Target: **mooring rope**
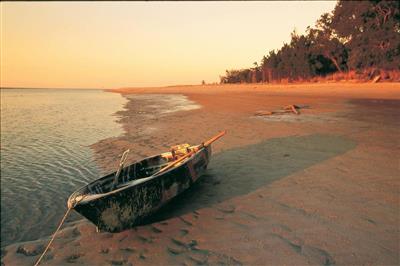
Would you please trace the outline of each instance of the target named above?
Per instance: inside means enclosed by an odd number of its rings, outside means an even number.
[[[42,259],[50,247],[55,238],[57,234],[64,222],[72,208],[76,206],[76,204],[83,200],[86,196],[85,194],[85,196],[81,196],[79,200],[76,200],[77,197],[74,198],[74,202],[68,208],[66,212],[53,235],[52,236],[48,244],[43,252],[39,258],[34,265],[34,266],[38,266],[40,263]]]

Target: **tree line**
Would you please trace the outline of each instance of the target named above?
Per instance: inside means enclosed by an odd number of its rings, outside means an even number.
[[[344,77],[350,74],[354,77],[370,78],[378,75],[385,75],[389,79],[399,79],[400,63],[400,1],[347,1],[339,0],[332,12],[323,14],[317,21],[314,27],[308,27],[305,34],[299,35],[295,30],[291,34],[290,43],[285,43],[280,49],[271,51],[263,57],[260,63],[255,62],[253,68],[234,70],[226,70],[225,75],[220,77],[221,83],[242,83],[294,81],[310,80],[317,77],[323,77],[335,75],[339,77]]]

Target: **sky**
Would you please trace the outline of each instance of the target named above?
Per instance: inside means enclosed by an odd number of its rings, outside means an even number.
[[[224,74],[226,69],[250,68],[255,61],[259,62],[271,49],[277,49],[290,40],[290,33],[295,29],[300,33],[304,33],[307,26],[313,26],[322,13],[333,11],[336,1],[318,1],[248,2],[237,2],[1,2],[1,87],[72,88],[109,88],[155,86],[165,86],[181,84],[200,84],[203,79],[208,83],[219,82],[219,76]]]

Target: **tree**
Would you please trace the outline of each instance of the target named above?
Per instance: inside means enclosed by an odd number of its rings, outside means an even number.
[[[221,83],[250,83],[251,81],[251,70],[249,69],[243,69],[239,70],[226,70],[226,75],[221,77],[220,76]]]
[[[302,78],[304,79],[310,77],[313,73],[311,72],[310,61],[310,41],[308,37],[303,35],[298,35],[296,31],[293,31],[291,35],[291,41],[290,45],[291,51],[291,78],[295,79],[298,78]]]
[[[331,61],[339,72],[342,72],[347,69],[347,65],[346,65],[348,54],[346,49],[339,39],[334,33],[331,27],[332,19],[332,15],[325,13],[321,17],[317,22],[315,28],[308,27],[307,32],[308,32],[308,36],[311,42],[311,48],[312,54],[317,56],[322,55]]]
[[[376,69],[395,70],[400,70],[400,1],[379,1],[375,0],[365,1],[348,1],[340,0],[332,13],[325,13],[317,21],[314,28],[308,27],[306,35],[300,35],[294,30],[291,35],[291,43],[286,43],[279,49],[270,51],[268,55],[263,57],[260,67],[255,61],[254,68],[226,71],[226,76],[221,77],[221,82],[231,83],[268,81],[287,79],[291,80],[302,79],[337,72],[342,72],[350,70],[359,70],[373,73]]]
[[[363,69],[373,67],[387,69],[400,69],[400,2],[396,1],[362,1],[358,2],[350,1],[339,1],[334,10],[330,26],[332,30],[342,41],[350,51],[349,56],[348,64],[351,69]]]

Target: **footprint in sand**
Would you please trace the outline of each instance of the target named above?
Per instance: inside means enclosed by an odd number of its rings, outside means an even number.
[[[100,253],[103,254],[108,254],[109,253],[109,249],[107,248],[101,248]]]
[[[236,207],[232,205],[227,205],[229,206],[223,206],[217,207],[217,210],[223,213],[234,213],[236,208]]]
[[[21,245],[23,246],[19,246],[16,252],[17,253],[22,254],[26,256],[36,256],[40,254],[44,251],[44,246],[42,245],[33,245],[35,246],[29,245]]]
[[[143,243],[153,243],[153,240],[150,238],[142,237],[144,236],[137,235],[137,239],[138,239]]]
[[[162,230],[158,228],[154,225],[152,225],[151,228],[152,232],[157,233],[162,233]]]
[[[66,262],[70,263],[74,263],[81,257],[85,255],[82,253],[76,253],[78,254],[73,254],[69,256],[66,258]]]
[[[184,259],[184,263],[190,265],[194,263],[198,265],[208,265],[206,264],[215,265],[242,265],[242,263],[232,257],[222,254],[203,249],[200,249],[197,247],[198,243],[196,240],[191,240],[188,244],[182,241],[171,237],[171,242],[172,246],[168,246],[167,249],[168,253],[173,257],[182,257]]]
[[[182,229],[180,230],[181,236],[184,236],[188,234],[189,232],[189,231],[185,229]]]
[[[180,217],[182,216],[178,217],[185,225],[191,226],[194,225],[190,222],[186,220],[182,217]]]
[[[112,264],[110,265],[133,265],[129,263],[130,264],[126,264],[127,262],[128,261],[123,259],[121,260],[110,260],[108,261]]]
[[[123,252],[130,253],[134,253],[135,251],[135,249],[128,247],[124,248],[120,248],[120,250]]]
[[[146,259],[146,256],[142,253],[140,253],[139,258],[139,259],[144,260]]]

